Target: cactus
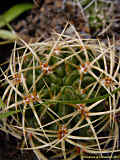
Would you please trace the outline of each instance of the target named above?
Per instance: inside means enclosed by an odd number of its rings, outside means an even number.
[[[5,72],[1,69],[4,78],[1,83],[3,93],[2,98],[6,106],[2,107],[2,112],[10,112],[17,111],[5,120],[4,126],[0,129],[6,131],[14,136],[23,140],[21,147],[21,149],[28,150],[33,150],[33,151],[39,159],[67,159],[71,160],[78,157],[81,159],[89,155],[98,155],[101,157],[107,155],[113,156],[114,152],[119,152],[119,115],[120,109],[118,108],[119,102],[119,94],[120,80],[119,71],[120,59],[116,53],[114,43],[111,44],[109,40],[107,44],[94,39],[81,39],[75,31],[75,37],[67,36],[63,34],[58,35],[58,40],[54,39],[47,41],[39,42],[28,44],[21,39],[20,40],[24,47],[17,48],[16,43],[9,61],[8,67]]]

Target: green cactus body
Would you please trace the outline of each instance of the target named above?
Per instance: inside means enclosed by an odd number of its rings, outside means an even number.
[[[119,57],[115,58],[116,56],[113,51],[113,47],[108,47],[96,40],[81,40],[69,37],[68,39],[60,39],[57,43],[53,41],[49,42],[33,44],[27,44],[24,42],[25,47],[16,49],[14,49],[10,59],[8,70],[3,73],[5,80],[3,87],[3,93],[2,100],[7,104],[2,110],[2,112],[10,112],[16,110],[16,114],[13,114],[8,120],[5,127],[9,130],[9,127],[12,135],[19,135],[20,138],[24,137],[24,142],[22,147],[25,149],[31,149],[36,153],[37,157],[44,159],[54,159],[58,157],[62,159],[75,159],[71,157],[83,156],[90,154],[98,154],[102,157],[102,154],[111,152],[117,150],[117,146],[114,142],[114,147],[108,147],[109,143],[114,140],[114,129],[117,133],[117,128],[118,124],[116,119],[114,118],[117,113],[119,113],[120,109],[117,108],[117,104],[119,100],[118,93],[112,94],[115,89],[120,87],[119,78],[119,66],[120,62]],[[90,99],[105,95],[107,94],[111,95],[106,99],[99,99],[94,102],[90,101]],[[48,152],[51,157],[47,157]],[[45,155],[42,154],[46,151]],[[107,129],[109,125],[110,129]],[[104,135],[106,131],[107,135]]]

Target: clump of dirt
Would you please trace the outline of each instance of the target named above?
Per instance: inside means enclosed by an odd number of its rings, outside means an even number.
[[[13,29],[23,37],[21,38],[25,38],[26,40],[31,39],[35,39],[39,37],[42,37],[42,39],[48,39],[54,32],[61,33],[63,30],[67,22],[74,24],[74,25],[76,29],[79,33],[88,34],[89,34],[90,30],[89,31],[89,26],[81,12],[81,11],[78,5],[76,5],[69,1],[64,4],[62,0],[56,0],[58,1],[52,0],[45,0],[45,2],[38,7],[34,7],[28,14],[25,18],[19,21],[12,23]]]

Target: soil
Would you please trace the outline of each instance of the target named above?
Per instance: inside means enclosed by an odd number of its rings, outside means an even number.
[[[30,40],[42,39],[41,40],[47,39],[52,36],[51,35],[55,34],[55,32],[60,33],[62,32],[67,22],[74,24],[74,25],[76,29],[79,33],[89,34],[90,30],[88,24],[88,23],[84,17],[83,19],[82,13],[81,15],[80,8],[76,5],[72,5],[74,4],[70,1],[67,1],[65,5],[64,6],[63,1],[59,0],[55,1],[56,0],[46,0],[34,7],[33,8],[27,15],[26,18],[20,20],[22,21],[18,22],[18,20],[13,22],[12,25],[15,31],[23,38],[27,41]]]
[[[92,37],[92,32],[93,32],[85,18],[80,11],[80,8],[76,5],[72,5],[72,1],[68,1],[64,7],[63,1],[59,0],[44,0],[40,1],[38,0],[32,10],[21,16],[16,20],[13,22],[11,24],[16,33],[20,35],[25,41],[30,42],[28,41],[44,40],[49,38],[57,32],[57,33],[61,33],[63,30],[65,26],[67,21],[68,21],[75,26],[76,30],[81,34],[86,37]],[[6,135],[2,132],[0,132],[0,160],[31,160],[35,159],[34,154],[31,152],[20,152],[18,145],[20,145],[20,142],[13,137],[9,136],[11,135]],[[101,35],[100,38],[105,40],[108,34],[110,35],[114,34],[118,44],[118,48],[120,49],[119,45],[120,43],[120,2],[118,1],[117,0],[114,9],[114,19],[117,19],[105,34]],[[1,59],[0,63],[9,57],[12,48],[13,47],[8,45],[1,48],[0,46],[0,52],[4,53],[5,52],[3,59]],[[67,31],[71,34],[72,34],[69,30]]]

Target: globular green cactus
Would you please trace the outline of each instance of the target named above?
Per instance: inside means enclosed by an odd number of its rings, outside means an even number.
[[[6,120],[2,129],[23,140],[21,149],[29,150],[33,150],[39,159],[64,159],[71,160],[77,158],[81,159],[88,155],[96,155],[103,156],[106,154],[113,155],[113,153],[119,151],[119,128],[118,117],[120,110],[118,107],[119,99],[120,78],[119,73],[120,59],[117,55],[113,44],[110,43],[106,44],[98,40],[88,39],[81,39],[76,32],[75,37],[67,36],[62,34],[58,36],[58,40],[54,39],[50,41],[31,43],[33,44],[28,44],[21,39],[20,40],[25,46],[18,48],[15,45],[6,71],[2,71],[4,78],[1,85],[2,86],[3,94],[2,99],[6,105],[1,112],[8,112],[17,111]]]
[[[113,25],[113,21],[115,21],[114,15],[115,5],[116,2],[114,1],[104,1],[100,0],[94,1],[94,0],[90,2],[94,2],[93,3],[88,3],[87,7],[85,4],[84,10],[86,11],[87,18],[88,16],[89,25],[90,29],[94,36],[96,35],[97,36],[106,35],[104,34],[108,35],[109,33],[109,36],[111,32],[111,28]],[[91,6],[89,5],[91,4]]]

